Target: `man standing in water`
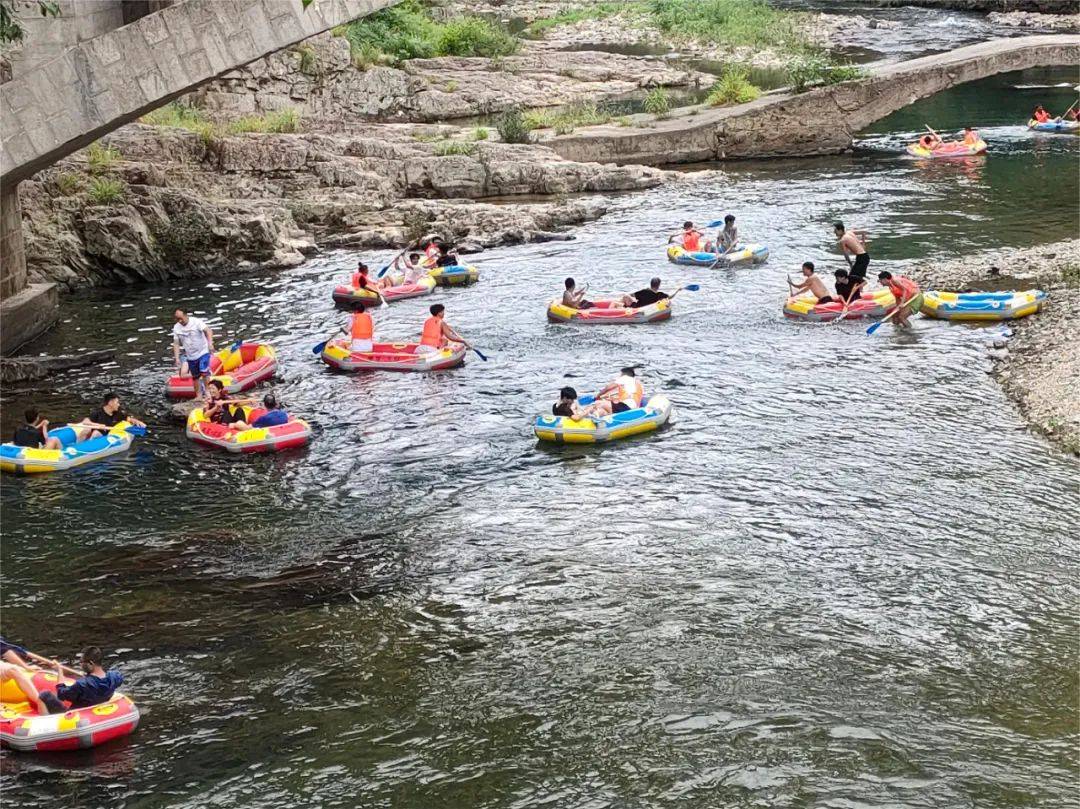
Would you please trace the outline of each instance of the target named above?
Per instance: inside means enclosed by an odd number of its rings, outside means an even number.
[[[865,282],[870,259],[869,255],[866,249],[866,233],[853,230],[847,230],[842,222],[838,221],[834,223],[834,231],[840,248],[850,268],[850,275],[853,281],[857,278],[860,282]]]
[[[178,375],[182,374],[185,366],[188,372],[195,380],[197,398],[206,398],[207,394],[206,384],[210,375],[209,367],[213,345],[213,333],[209,326],[201,319],[188,316],[184,310],[177,308],[174,313],[175,323],[172,330],[174,361]],[[183,349],[184,361],[181,363],[181,348]]]

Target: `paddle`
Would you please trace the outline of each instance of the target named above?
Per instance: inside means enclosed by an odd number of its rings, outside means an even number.
[[[688,291],[695,292],[700,290],[700,285],[696,284],[689,284],[677,290],[670,296],[669,300],[672,300],[679,292],[684,291]]]
[[[335,332],[330,338],[314,346],[311,352],[316,355],[320,355],[325,349],[327,344],[339,334],[345,334],[346,331],[343,327],[339,332]]]
[[[377,275],[377,278],[382,279],[389,270],[392,265],[408,252],[408,250],[412,248],[413,244],[409,244],[399,252],[392,261],[380,269]]]
[[[866,333],[869,336],[876,332],[883,324],[889,320],[899,312],[901,308],[906,307],[908,302],[901,304],[899,304],[881,320],[873,324],[867,328]]]
[[[6,643],[9,647],[18,653],[42,663],[45,663],[54,668],[60,668],[65,670],[77,678],[82,677],[83,673],[61,664],[57,661],[35,654],[20,646],[14,644]]]
[[[106,425],[95,423],[68,423],[66,426],[74,428],[83,428],[87,427],[101,430],[110,431],[114,428]],[[148,433],[146,426],[132,425],[125,426],[124,431],[134,436],[144,436]]]
[[[1057,120],[1063,120],[1068,113],[1077,105],[1078,101],[1074,101],[1066,111],[1062,115],[1058,116]]]
[[[486,362],[488,359],[480,350],[472,346],[468,346],[481,360]]]

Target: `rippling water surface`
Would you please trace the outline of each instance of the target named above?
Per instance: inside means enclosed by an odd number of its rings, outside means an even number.
[[[731,165],[718,174],[615,200],[608,216],[577,231],[577,241],[492,250],[476,257],[481,283],[376,312],[380,335],[415,335],[431,300],[446,303],[450,321],[491,357],[443,374],[346,376],[327,371],[309,350],[343,321],[328,293],[357,255],[329,254],[288,272],[84,294],[64,302],[64,321],[41,350],[119,347],[117,362],[54,378],[55,388],[5,389],[4,433],[31,398],[55,419],[81,414],[110,386],[151,423],[151,435],[125,458],[60,475],[2,480],[4,633],[34,648],[67,656],[89,641],[113,651],[145,718],[130,740],[71,757],[3,756],[4,795],[22,806],[232,807],[367,806],[419,807],[1062,806],[1075,802],[1078,466],[1030,433],[986,371],[985,340],[995,331],[919,320],[911,333],[784,322],[785,275],[807,258],[837,268],[829,223],[839,217],[871,233],[875,268],[901,268],[913,258],[1075,236],[1078,213],[1076,140],[1031,137],[1011,119],[986,131],[995,153],[977,164],[921,165],[897,154],[914,122],[878,129],[852,157]],[[310,448],[276,456],[233,458],[191,445],[169,419],[163,393],[171,310],[179,304],[210,318],[222,336],[272,340],[283,359],[277,393],[318,427]],[[563,383],[592,391],[628,362],[677,403],[674,424],[661,433],[601,448],[538,447],[528,425]],[[703,290],[679,296],[672,321],[654,326],[579,329],[545,323],[542,307],[570,273],[599,290],[632,291],[658,273],[669,286],[694,280]],[[770,243],[773,257],[761,268],[717,273],[668,266],[660,245],[684,217],[707,221],[733,210],[746,237]]]

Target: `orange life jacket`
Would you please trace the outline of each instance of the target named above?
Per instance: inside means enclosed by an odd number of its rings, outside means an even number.
[[[887,286],[898,303],[909,301],[917,295],[920,290],[916,282],[904,276],[895,276],[887,282]]]
[[[631,384],[619,383],[619,400],[632,409],[641,407],[644,396],[644,389],[642,383],[635,378],[631,378]]]
[[[351,325],[351,338],[361,340],[370,340],[373,336],[373,321],[370,315],[366,312],[358,312],[353,315]]]
[[[363,280],[360,272],[354,272],[352,275],[352,287],[359,289],[367,289],[367,277],[365,273],[363,276]]]
[[[422,331],[421,340],[421,344],[438,348],[443,345],[442,323],[441,319],[435,316],[430,316],[425,320]]]
[[[689,232],[684,232],[682,239],[682,243],[684,250],[691,252],[697,252],[700,247],[700,238],[696,232],[691,231]]]
[[[974,145],[979,141],[979,137],[977,133],[973,131],[965,133],[964,139],[964,143],[968,145]]]

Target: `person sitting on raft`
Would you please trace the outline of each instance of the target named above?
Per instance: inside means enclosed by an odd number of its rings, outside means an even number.
[[[941,138],[932,133],[926,133],[919,138],[919,145],[928,150],[932,151],[939,146],[942,142]]]
[[[729,214],[724,217],[724,227],[718,232],[717,241],[717,251],[725,255],[735,249],[738,244],[739,239],[738,230],[735,224],[736,220],[734,215]]]
[[[416,354],[430,354],[441,350],[452,342],[457,342],[471,349],[471,345],[444,321],[445,311],[445,306],[441,304],[434,304],[429,307],[430,316],[425,320],[422,329],[421,340],[416,350]]]
[[[1080,107],[1079,109],[1075,103],[1069,110],[1066,114],[1065,118],[1069,121],[1076,121],[1080,120]]]
[[[363,261],[359,261],[357,271],[352,274],[351,279],[351,284],[354,289],[361,290],[365,289],[374,292],[382,301],[381,287],[392,283],[390,278],[379,280],[371,279],[369,275],[369,269]]]
[[[374,324],[371,316],[367,311],[363,303],[356,305],[356,309],[352,316],[350,322],[349,332],[351,340],[349,349],[354,352],[371,352],[373,348],[373,336]]]
[[[809,261],[802,263],[801,272],[805,279],[804,281],[793,285],[788,281],[793,296],[808,290],[817,298],[817,305],[831,302],[835,299],[830,295],[823,281],[815,273],[815,265]]]
[[[450,267],[459,266],[460,260],[456,253],[453,246],[446,243],[440,240],[438,243],[438,248],[439,252],[435,260],[435,267]]]
[[[84,440],[88,437],[97,437],[108,433],[112,427],[122,421],[127,421],[133,425],[143,427],[145,423],[122,410],[119,396],[113,392],[107,392],[103,398],[103,403],[101,407],[91,413],[88,418],[82,420],[79,425],[87,425],[78,431],[78,440]]]
[[[16,446],[51,449],[57,450],[62,448],[62,443],[59,438],[48,436],[49,421],[41,417],[37,408],[32,406],[24,410],[25,422],[14,430],[13,442]]]
[[[227,399],[223,383],[218,379],[211,379],[208,385],[208,398],[204,401],[203,412],[212,422],[227,425],[243,421],[243,411],[232,406],[255,401],[250,399],[237,400]]]
[[[588,309],[594,307],[594,303],[584,298],[587,288],[587,284],[577,288],[575,280],[572,277],[565,279],[564,285],[565,289],[562,298],[562,304],[573,309]]]
[[[56,697],[69,703],[71,709],[90,707],[109,701],[123,682],[123,677],[119,672],[112,670],[106,671],[103,667],[103,651],[97,646],[88,646],[81,652],[80,667],[85,674],[70,685],[58,684],[56,688]],[[62,678],[66,676],[61,666],[57,664],[56,672],[58,677]]]
[[[640,381],[636,379],[634,367],[623,367],[618,377],[606,386],[597,394],[595,402],[587,409],[593,415],[604,416],[624,412],[641,407],[644,399],[644,390]]]
[[[705,234],[695,228],[691,221],[684,222],[680,233],[669,236],[668,242],[669,244],[678,239],[683,249],[688,252],[712,252],[713,246],[710,242],[705,241]]]
[[[894,324],[903,327],[909,326],[909,315],[911,311],[911,301],[919,295],[919,287],[913,280],[903,276],[893,276],[889,271],[881,271],[878,276],[879,281],[890,290],[896,300],[900,310],[893,317]]]
[[[624,306],[634,308],[640,308],[652,305],[661,300],[670,298],[668,295],[660,290],[661,280],[659,277],[655,277],[650,280],[649,287],[635,292],[630,295],[622,297]]]
[[[1032,114],[1032,118],[1038,123],[1045,123],[1050,121],[1052,117],[1043,107],[1042,105],[1037,105]]]
[[[234,420],[231,426],[238,431],[265,428],[284,425],[288,422],[288,413],[281,407],[273,393],[268,393],[262,398],[263,406],[267,412],[261,415],[248,424],[244,419]]]
[[[611,402],[606,400],[598,400],[586,406],[582,407],[578,401],[578,395],[574,387],[562,387],[560,391],[560,400],[552,406],[553,415],[579,420],[596,416],[611,415]]]
[[[981,140],[978,132],[971,127],[969,126],[964,128],[963,143],[968,146],[976,146]]]
[[[5,652],[4,658],[0,663],[0,689],[10,698],[11,688],[6,684],[9,680],[13,682],[19,692],[25,697],[27,702],[33,704],[39,715],[64,712],[68,709],[57,700],[56,696],[50,691],[39,692],[33,683],[27,665],[13,652]],[[16,663],[10,661],[8,654],[15,656],[20,662]]]
[[[861,297],[861,293],[866,281],[856,276],[850,276],[847,270],[840,269],[834,272],[836,293],[836,299],[843,303],[846,308],[852,301]]]
[[[425,266],[426,261],[420,253],[412,252],[408,256],[400,255],[395,258],[392,264],[394,270],[402,274],[402,285],[409,285],[418,283],[428,272],[430,265]]]

